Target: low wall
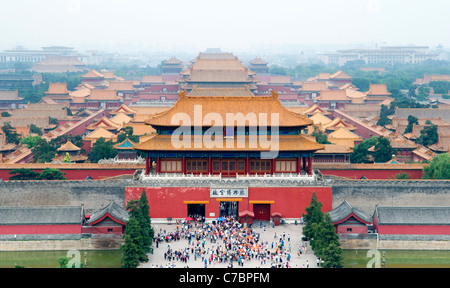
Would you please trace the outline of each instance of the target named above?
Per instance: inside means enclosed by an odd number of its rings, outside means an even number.
[[[384,235],[376,234],[356,235],[340,234],[339,239],[341,244],[341,248],[347,250],[368,250],[372,249],[385,250],[450,250],[450,236],[434,235]]]
[[[320,170],[323,175],[330,175],[347,178],[353,180],[360,180],[363,176],[370,180],[387,180],[394,177],[398,174],[405,173],[409,175],[411,179],[421,179],[423,174],[423,168],[425,164],[344,164],[346,163],[338,164],[315,163],[314,168]]]
[[[144,165],[136,164],[95,164],[91,163],[79,164],[51,164],[30,163],[26,164],[0,164],[0,179],[5,180],[3,181],[9,180],[12,175],[8,173],[12,170],[24,168],[25,169],[29,169],[40,173],[47,168],[55,168],[60,170],[65,174],[64,176],[69,180],[84,180],[89,176],[94,180],[103,180],[112,177],[123,175],[133,175],[135,171],[144,169]]]
[[[345,199],[349,204],[365,213],[370,218],[372,218],[376,205],[380,206],[409,207],[431,207],[450,206],[450,197],[448,197],[450,190],[450,180],[378,180],[374,181],[370,180],[337,180],[332,184],[333,194],[333,209],[340,205]]]
[[[78,240],[49,240],[27,241],[0,241],[0,251],[51,251],[86,250],[118,250],[124,242],[122,239],[82,239]]]
[[[0,206],[50,206],[54,205],[73,206],[79,206],[84,205],[86,214],[90,214],[106,206],[112,201],[116,202],[119,205],[125,205],[125,187],[132,186],[132,182],[125,180],[119,180],[115,181],[110,180],[106,181],[6,181],[0,182]]]

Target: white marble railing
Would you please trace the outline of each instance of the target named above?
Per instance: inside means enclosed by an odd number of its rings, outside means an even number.
[[[146,159],[141,157],[129,159],[120,159],[117,157],[109,159],[103,159],[99,161],[99,164],[144,164]]]
[[[143,170],[140,175],[140,180],[143,181],[168,180],[176,181],[179,180],[185,181],[194,180],[217,181],[227,180],[240,181],[254,181],[267,180],[280,181],[284,180],[289,181],[303,181],[312,182],[318,180],[318,177],[314,172],[313,175],[292,173],[278,173],[273,175],[271,174],[260,174],[228,176],[205,174],[197,174],[167,173],[163,173],[157,174],[153,172],[146,176]]]

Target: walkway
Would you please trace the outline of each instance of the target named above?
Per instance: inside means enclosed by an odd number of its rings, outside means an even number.
[[[260,239],[259,244],[264,243],[264,247],[273,253],[276,249],[276,244],[279,244],[281,238],[284,233],[285,252],[281,255],[278,253],[274,259],[261,262],[260,258],[254,257],[244,261],[244,265],[240,266],[237,261],[233,261],[233,267],[238,268],[270,268],[275,262],[278,267],[286,268],[286,262],[289,262],[289,268],[316,268],[317,264],[317,259],[310,247],[308,242],[302,241],[302,226],[293,224],[284,224],[274,227],[270,226],[269,222],[265,222],[265,228],[260,228],[260,222],[255,222],[253,226],[253,231],[260,234]],[[153,245],[154,249],[154,253],[149,255],[149,261],[141,265],[142,268],[154,268],[158,267],[169,268],[205,268],[205,263],[199,255],[196,260],[191,249],[196,247],[197,241],[193,239],[193,245],[189,245],[188,239],[182,238],[179,240],[173,240],[169,242],[160,242],[157,249],[155,242]],[[189,251],[189,257],[185,263],[179,259],[165,259],[164,255],[168,250],[170,244],[171,251],[181,251],[184,249]],[[199,247],[204,251],[208,251],[204,254],[210,256],[210,251],[220,246],[224,249],[225,245],[221,239],[213,243],[206,237],[204,247],[202,247],[203,240],[199,241]],[[177,224],[154,224],[155,234],[167,232],[165,234],[175,233],[177,229]],[[227,268],[231,262],[228,260],[224,263],[217,260],[211,262],[207,261],[207,268]],[[303,245],[307,247],[301,255],[297,255]],[[290,261],[287,261],[287,255],[290,250]],[[282,262],[279,261],[281,256]]]

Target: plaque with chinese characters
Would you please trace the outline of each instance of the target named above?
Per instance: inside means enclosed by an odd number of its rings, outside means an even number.
[[[211,188],[210,191],[210,196],[211,198],[218,197],[224,197],[222,198],[231,197],[242,197],[247,198],[248,196],[248,188]]]

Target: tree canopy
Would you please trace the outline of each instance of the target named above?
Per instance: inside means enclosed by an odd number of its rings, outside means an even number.
[[[425,127],[420,131],[420,135],[416,142],[425,146],[431,145],[437,143],[439,138],[438,131],[438,126],[433,124],[431,121],[427,120],[426,123]]]
[[[369,157],[368,159],[369,154],[368,149],[375,145],[378,141],[378,137],[372,137],[368,139],[366,139],[362,142],[361,143],[354,146],[353,151],[350,155],[350,159],[351,163],[369,163]]]
[[[91,163],[98,163],[100,160],[105,159],[109,159],[113,158],[117,156],[117,150],[113,147],[115,144],[113,141],[109,140],[107,141],[103,138],[99,138],[94,144],[91,151],[88,156]]]
[[[340,246],[339,238],[337,234],[333,223],[329,214],[321,211],[322,203],[318,201],[315,192],[312,194],[310,206],[304,209],[308,214],[303,214],[304,220],[306,224],[303,228],[303,235],[310,240],[310,244],[312,249],[317,256],[323,260],[322,267],[331,268],[342,268],[343,266],[342,250]]]
[[[20,136],[17,132],[15,128],[11,126],[12,125],[8,122],[7,122],[2,126],[2,130],[5,135],[7,143],[11,143],[18,144],[20,143]]]
[[[121,246],[121,248],[123,255],[121,262],[121,268],[137,268],[139,265],[139,260],[144,253],[142,247],[143,246],[142,231],[138,221],[134,217],[130,217],[127,223],[124,235],[124,245]]]
[[[332,143],[328,141],[328,137],[327,134],[320,130],[318,126],[314,126],[314,130],[311,134],[311,136],[315,137],[317,143],[322,144],[330,144]]]
[[[128,202],[126,207],[129,212],[130,217],[126,227],[124,236],[125,240],[125,244],[122,247],[123,254],[122,263],[122,268],[135,268],[139,265],[139,261],[147,261],[147,254],[150,252],[154,235],[154,231],[151,225],[151,220],[149,214],[149,206],[145,191],[144,189],[139,200],[132,200]]]
[[[379,137],[374,149],[374,161],[377,163],[383,163],[387,162],[392,159],[392,156],[394,152],[390,144],[390,140],[386,138],[381,136],[382,137]]]
[[[38,180],[40,173],[38,172],[33,171],[29,169],[23,168],[19,168],[21,169],[14,169],[9,172],[10,175],[14,175],[9,177],[9,180]]]
[[[407,119],[408,120],[408,124],[404,132],[404,134],[409,133],[411,133],[413,128],[414,123],[415,124],[418,125],[418,118],[414,117],[416,116],[409,115]]]
[[[423,167],[423,174],[422,179],[450,179],[450,156],[448,153],[444,153],[434,157],[428,166]]]

